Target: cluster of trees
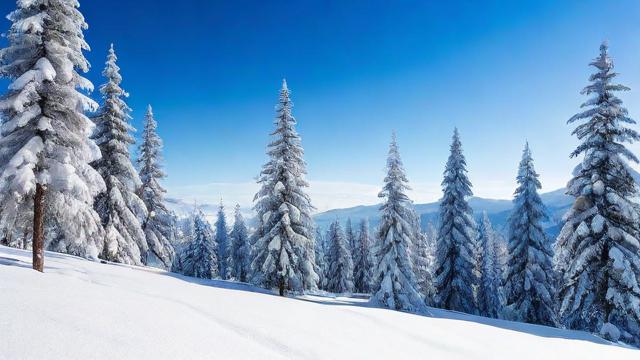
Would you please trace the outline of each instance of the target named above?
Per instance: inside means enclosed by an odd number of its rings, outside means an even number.
[[[12,81],[0,102],[2,120],[0,144],[0,225],[3,242],[33,247],[35,269],[43,271],[43,248],[77,255],[139,265],[168,267],[193,277],[245,280],[280,293],[316,290],[371,293],[371,301],[383,307],[421,313],[429,306],[487,316],[590,331],[611,339],[640,346],[640,208],[634,200],[638,190],[626,162],[639,162],[626,145],[640,139],[616,92],[629,89],[613,82],[615,75],[606,43],[592,64],[596,69],[583,93],[593,96],[581,106],[586,109],[569,120],[580,143],[571,156],[582,157],[567,190],[576,200],[565,218],[565,224],[553,247],[541,225],[547,214],[537,192],[541,187],[528,143],[524,150],[516,179],[518,183],[505,240],[495,231],[486,215],[476,220],[467,200],[472,194],[458,130],[454,133],[442,184],[443,192],[437,229],[430,225],[425,233],[407,192],[409,188],[395,135],[391,142],[382,192],[381,221],[372,235],[364,221],[355,230],[349,221],[344,232],[340,223],[334,222],[324,237],[311,218],[313,207],[306,191],[306,165],[287,84],[283,82],[267,160],[258,179],[260,188],[255,197],[256,226],[250,234],[238,207],[230,232],[222,205],[213,229],[200,211],[178,224],[163,202],[161,145],[151,107],[147,112],[136,172],[128,150],[133,141],[129,110],[113,46],[108,52],[100,106],[82,92],[93,87],[81,74],[90,67],[82,53],[89,48],[82,35],[86,25],[75,1],[53,0],[17,1],[17,9],[8,16],[12,24],[7,36],[10,46],[0,51],[0,75]]]
[[[217,219],[213,227],[208,223],[203,212],[197,206],[193,214],[188,218],[178,220],[178,228],[175,245],[176,257],[173,263],[172,271],[181,273],[185,275],[206,279],[215,279],[232,280],[244,282],[248,281],[250,272],[250,251],[251,247],[248,229],[239,205],[235,206],[234,222],[231,228],[227,225],[226,215],[222,201],[217,214]]]
[[[99,105],[84,94],[83,90],[92,91],[93,85],[80,74],[88,71],[89,65],[82,52],[89,48],[82,33],[87,26],[76,1],[35,1],[17,1],[17,9],[8,16],[12,25],[7,34],[9,45],[0,51],[0,75],[11,80],[8,90],[0,100],[2,122],[0,144],[0,225],[3,243],[33,247],[33,268],[43,271],[45,248],[91,258],[97,258],[137,265],[151,265],[169,268],[174,255],[171,240],[172,217],[163,203],[164,189],[158,184],[164,175],[160,166],[161,142],[156,132],[156,125],[150,106],[147,113],[145,127],[139,148],[138,171],[133,165],[128,147],[134,143],[130,121],[130,110],[125,101],[128,95],[120,86],[122,79],[113,45],[109,51],[104,71],[105,83],[100,88],[103,102]]]

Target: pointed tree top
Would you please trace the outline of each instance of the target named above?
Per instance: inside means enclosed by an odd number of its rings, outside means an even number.
[[[149,104],[147,108],[147,116],[153,116],[153,110],[151,104]]]
[[[286,90],[284,91],[288,90],[288,88],[286,78],[283,78],[282,83],[282,90]]]
[[[394,155],[399,156],[399,149],[397,141],[397,135],[395,130],[392,130],[391,139],[389,150],[389,155]]]

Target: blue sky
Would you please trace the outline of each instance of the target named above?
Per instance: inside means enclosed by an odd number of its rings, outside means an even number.
[[[220,197],[249,206],[254,189],[253,180],[265,160],[264,149],[269,137],[280,80],[286,76],[296,106],[294,110],[306,152],[312,196],[319,210],[375,202],[382,178],[391,129],[396,129],[415,201],[427,201],[439,198],[441,177],[454,125],[459,127],[475,193],[483,197],[509,198],[514,188],[515,173],[525,138],[530,142],[545,191],[564,186],[576,161],[567,157],[576,143],[566,122],[585,98],[579,94],[591,72],[587,64],[597,53],[600,42],[608,38],[621,82],[633,89],[622,96],[632,116],[640,115],[640,3],[636,1],[301,1],[235,1],[81,0],[81,8],[90,26],[85,35],[93,50],[86,55],[93,67],[88,76],[97,86],[109,43],[115,43],[136,127],[140,130],[146,104],[153,104],[164,142],[169,194],[190,200],[217,201]],[[14,7],[14,1],[2,1],[0,12],[7,14]],[[2,32],[8,28],[9,21],[3,21]]]

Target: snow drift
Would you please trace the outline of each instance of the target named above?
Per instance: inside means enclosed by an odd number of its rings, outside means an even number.
[[[211,280],[198,280],[152,269],[113,264],[101,264],[66,255],[47,252],[44,275],[31,270],[30,252],[0,246],[0,359],[344,359],[400,359],[417,358],[440,359],[638,359],[640,351],[612,344],[587,333],[489,319],[433,309],[433,318],[368,307],[363,299],[313,296],[282,298],[244,284]]]

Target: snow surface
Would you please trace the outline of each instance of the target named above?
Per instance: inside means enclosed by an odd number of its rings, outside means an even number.
[[[281,298],[244,284],[212,280],[198,280],[153,269],[93,262],[62,254],[46,253],[44,275],[30,269],[30,252],[0,246],[0,359],[235,359],[401,359],[418,358],[441,359],[639,359],[640,351],[609,344],[596,336],[584,333],[490,319],[433,309],[433,318],[368,307],[364,299],[339,297],[307,296],[296,298]]]

